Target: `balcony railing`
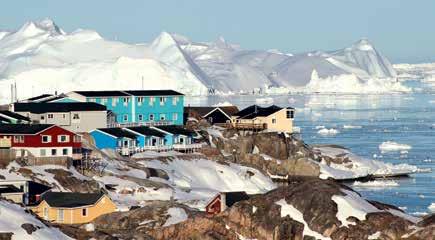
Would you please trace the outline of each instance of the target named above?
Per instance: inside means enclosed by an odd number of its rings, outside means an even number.
[[[128,127],[147,126],[160,126],[171,125],[174,123],[171,121],[149,121],[145,122],[138,122],[120,123],[111,123],[107,124],[107,127],[112,128],[124,127]]]
[[[129,156],[133,154],[148,151],[165,152],[173,150],[178,151],[184,151],[182,152],[189,151],[194,151],[199,149],[203,146],[200,144],[175,144],[171,146],[163,145],[154,146],[134,147],[124,147],[118,148],[115,150],[121,154],[121,155],[125,156]]]

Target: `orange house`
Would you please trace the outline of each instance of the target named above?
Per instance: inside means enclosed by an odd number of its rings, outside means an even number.
[[[29,208],[40,217],[48,221],[61,224],[81,224],[90,222],[102,215],[114,212],[117,207],[107,195],[103,193],[86,193],[64,192],[47,192],[41,196],[41,202],[36,206]]]

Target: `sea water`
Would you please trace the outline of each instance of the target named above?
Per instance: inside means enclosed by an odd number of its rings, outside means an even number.
[[[395,164],[405,163],[414,165],[424,169],[431,169],[433,172],[414,174],[407,178],[393,179],[399,186],[353,187],[352,183],[348,184],[366,198],[394,205],[413,215],[422,215],[430,213],[428,206],[435,201],[435,94],[430,92],[414,93],[403,94],[362,95],[306,94],[299,94],[272,96],[273,104],[280,106],[291,106],[296,108],[295,125],[300,128],[303,139],[310,144],[338,144],[365,158],[374,159]],[[223,102],[229,102],[241,108],[258,103],[259,96],[247,95],[243,96],[226,96],[190,97],[186,99],[186,103],[193,106],[208,106]],[[412,149],[383,152],[378,148],[381,144],[389,141],[410,146]],[[335,129],[339,132],[334,135],[321,135],[317,132],[323,127],[330,129]]]

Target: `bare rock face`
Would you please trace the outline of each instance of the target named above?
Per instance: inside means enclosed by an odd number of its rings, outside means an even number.
[[[344,196],[348,191],[354,193],[351,189],[333,181],[307,177],[292,179],[289,185],[278,188],[263,195],[252,196],[249,200],[239,202],[220,214],[212,216],[202,212],[196,211],[175,203],[160,201],[156,201],[145,207],[127,212],[118,212],[102,216],[94,221],[96,232],[101,232],[124,239],[153,239],[161,240],[166,239],[214,239],[229,240],[238,239],[242,236],[249,239],[268,240],[295,239],[302,240],[315,238],[308,236],[305,224],[313,231],[333,240],[353,239],[358,240],[368,239],[373,234],[378,233],[381,239],[399,239],[417,227],[412,223],[387,211],[382,211],[391,209],[399,210],[395,207],[376,202],[369,202],[373,207],[377,208],[379,212],[368,213],[364,221],[354,217],[350,217],[346,220],[354,223],[345,227],[337,217],[338,206],[331,196]],[[164,224],[168,217],[166,213],[168,208],[174,206],[184,208],[188,214],[188,219],[177,224],[166,226]],[[424,225],[418,226],[423,230],[409,239],[430,239],[433,229],[433,220],[429,219]],[[277,203],[282,201],[293,207],[303,215],[303,223],[293,215],[283,214],[281,205]]]
[[[11,232],[1,232],[0,235],[0,240],[11,240],[13,235],[15,235]]]
[[[212,141],[219,151],[225,155],[226,159],[243,165],[251,166],[268,173],[272,175],[288,176],[319,176],[320,172],[319,166],[311,159],[317,159],[316,155],[311,148],[302,141],[291,135],[276,133],[262,133],[239,135],[243,133],[228,130],[223,133],[224,138],[213,138]]]
[[[25,223],[20,226],[27,232],[27,234],[31,235],[29,234],[31,234],[40,228],[29,223]]]
[[[54,174],[54,179],[59,182],[62,186],[63,187],[70,190],[70,191],[77,192],[95,192],[100,190],[100,186],[99,185],[96,181],[90,180],[82,180],[75,177],[73,175],[71,172],[61,169],[47,169],[44,171]]]

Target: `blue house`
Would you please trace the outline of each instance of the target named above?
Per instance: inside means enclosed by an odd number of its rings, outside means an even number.
[[[188,151],[197,149],[201,147],[201,145],[200,144],[196,144],[193,142],[194,132],[188,130],[180,126],[174,125],[167,125],[163,126],[156,126],[150,127],[165,134],[165,143],[172,145],[172,146],[174,150],[183,151]]]
[[[116,121],[116,126],[149,125],[183,125],[184,99],[184,95],[178,92],[171,90],[128,90],[126,91],[76,91],[66,94],[69,99],[84,102],[95,102],[106,106],[108,110],[112,112]]]
[[[164,151],[171,150],[172,148],[172,144],[165,140],[165,133],[162,132],[149,127],[143,126],[140,126],[136,127],[128,127],[123,129],[137,135],[138,136],[137,141],[138,150],[141,151],[151,150],[160,151]]]
[[[101,128],[93,130],[89,133],[94,139],[96,147],[100,149],[112,149],[117,151],[126,156],[136,151],[138,140],[138,136],[130,131],[127,131],[121,128]]]

